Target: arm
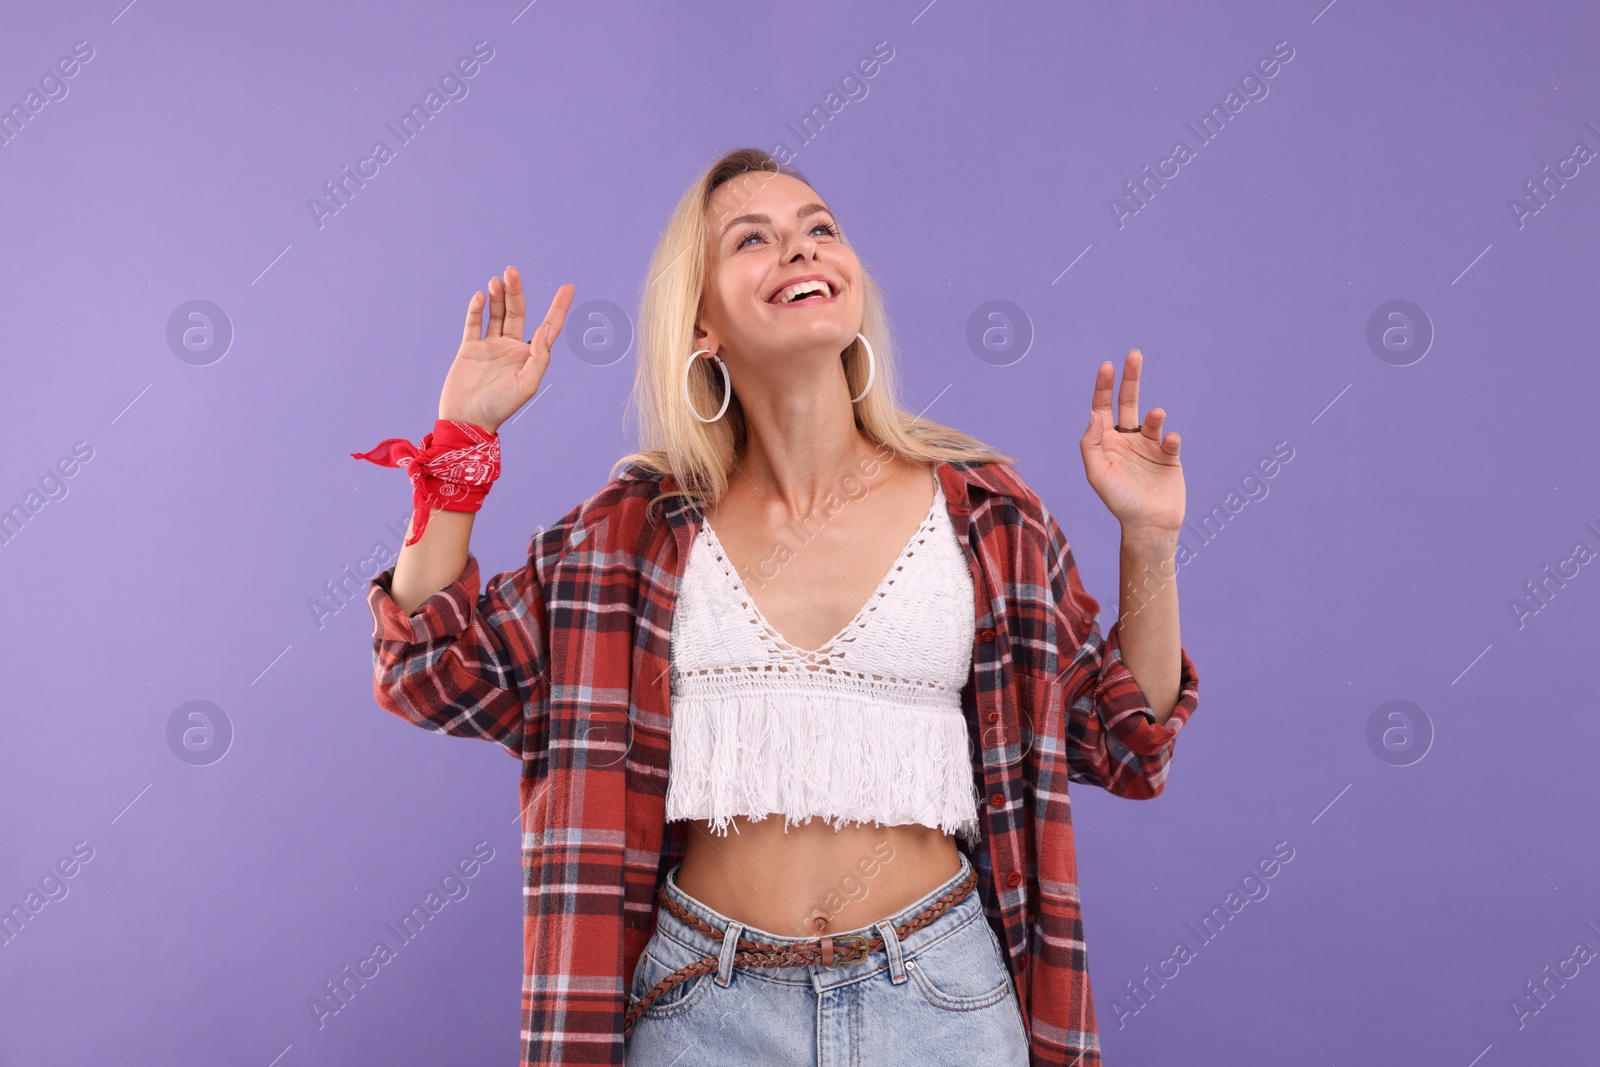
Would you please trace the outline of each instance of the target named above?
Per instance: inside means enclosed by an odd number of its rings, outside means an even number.
[[[427,599],[452,583],[462,572],[468,560],[470,540],[476,513],[447,511],[435,507],[431,512],[422,538],[410,546],[403,542],[387,589],[397,606],[403,613],[413,613]],[[405,540],[411,539],[415,519],[408,522]]]
[[[560,533],[541,532],[532,539],[527,565],[494,575],[481,595],[478,563],[468,552],[474,513],[429,510],[424,535],[413,545],[403,545],[395,566],[377,575],[369,585],[368,601],[374,620],[373,643],[374,693],[379,705],[412,723],[437,732],[497,741],[517,758],[543,751],[543,738],[526,736],[528,722],[543,730],[549,688],[545,676],[549,631],[543,587],[541,547],[564,543]],[[508,266],[502,278],[489,279],[488,322],[484,323],[485,295],[481,290],[470,299],[460,347],[440,393],[439,417],[494,431],[536,393],[574,292],[568,284],[560,287],[532,342],[522,340],[526,308],[520,273]]]
[[[492,575],[481,597],[479,561],[461,548],[465,561],[459,575],[408,613],[394,590],[404,570],[405,552],[425,546],[443,515],[471,517],[470,513],[434,512],[422,539],[403,551],[395,567],[378,574],[369,585],[368,602],[374,618],[373,643],[374,696],[381,707],[416,725],[443,734],[497,741],[517,759],[542,748],[542,740],[527,736],[528,725],[544,723],[540,711],[548,699],[547,667],[549,623],[538,559],[547,530],[532,538],[528,562],[516,570]]]
[[[1164,532],[1147,533],[1123,528],[1120,546],[1120,600],[1116,626],[1120,639],[1123,659],[1147,696],[1154,722],[1159,725],[1166,723],[1183,691],[1182,656],[1175,560],[1177,535]]]
[[[1069,778],[1099,785],[1123,798],[1148,799],[1164,788],[1176,737],[1197,704],[1197,677],[1179,638],[1175,568],[1171,565],[1186,505],[1178,433],[1165,431],[1166,410],[1152,407],[1141,423],[1138,416],[1143,354],[1134,348],[1127,355],[1115,414],[1112,399],[1115,376],[1111,361],[1102,362],[1096,371],[1089,422],[1079,442],[1089,483],[1123,527],[1120,561],[1122,611],[1102,644],[1096,620],[1099,604],[1084,592],[1065,538],[1052,518],[1046,523],[1047,567],[1058,618],[1057,636],[1072,643],[1059,649],[1064,668]]]
[[[1099,604],[1082,585],[1068,542],[1054,518],[1047,515],[1045,557],[1047,584],[1054,609],[1052,615],[1056,669],[1049,696],[1064,703],[1067,726],[1065,742],[1070,780],[1098,786],[1127,799],[1150,799],[1163,790],[1178,733],[1197,705],[1197,676],[1189,656],[1180,648],[1176,705],[1158,721],[1155,709],[1122,656],[1123,620],[1119,618],[1102,641],[1098,620]]]

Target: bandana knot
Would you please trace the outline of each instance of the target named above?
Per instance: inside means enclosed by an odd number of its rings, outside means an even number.
[[[413,534],[403,544],[412,545],[424,534],[432,509],[475,513],[501,471],[499,435],[470,423],[438,419],[432,431],[423,437],[419,447],[402,438],[385,439],[368,452],[349,454],[354,458],[406,470],[413,484]]]

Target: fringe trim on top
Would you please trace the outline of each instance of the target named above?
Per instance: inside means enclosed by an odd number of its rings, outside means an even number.
[[[784,816],[786,828],[819,816],[839,830],[847,822],[926,825],[959,835],[973,848],[978,844],[978,796],[967,726],[962,713],[901,705],[834,692],[784,692],[777,707],[771,690],[715,694],[673,701],[667,820],[710,820],[716,832],[725,836],[735,814],[759,822],[769,814]],[[757,774],[754,768],[773,768],[774,774]]]

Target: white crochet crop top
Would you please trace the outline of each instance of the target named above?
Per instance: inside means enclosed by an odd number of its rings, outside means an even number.
[[[978,796],[961,693],[970,676],[974,635],[974,592],[969,563],[951,524],[942,488],[935,477],[935,498],[927,515],[857,615],[822,648],[811,652],[791,645],[765,620],[708,523],[701,523],[681,580],[670,640],[671,680],[670,754],[666,820],[708,820],[723,835],[737,814],[755,821],[781,813],[787,827],[819,816],[839,830],[846,822],[926,825],[959,835],[974,847],[978,838]]]

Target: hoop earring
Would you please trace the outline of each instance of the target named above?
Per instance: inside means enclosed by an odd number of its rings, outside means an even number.
[[[858,333],[857,338],[865,348],[867,353],[869,369],[867,381],[860,395],[852,398],[852,404],[860,401],[870,389],[875,375],[875,357],[870,343],[862,334]]]
[[[701,417],[695,409],[689,391],[689,375],[700,353],[710,353],[710,349],[695,351],[687,363],[684,381],[684,400],[692,415],[698,420],[704,423],[712,423],[720,420],[726,411],[731,399],[731,382],[726,364],[718,355],[712,354],[712,358],[721,370],[724,384],[724,398],[717,414],[709,419]]]

